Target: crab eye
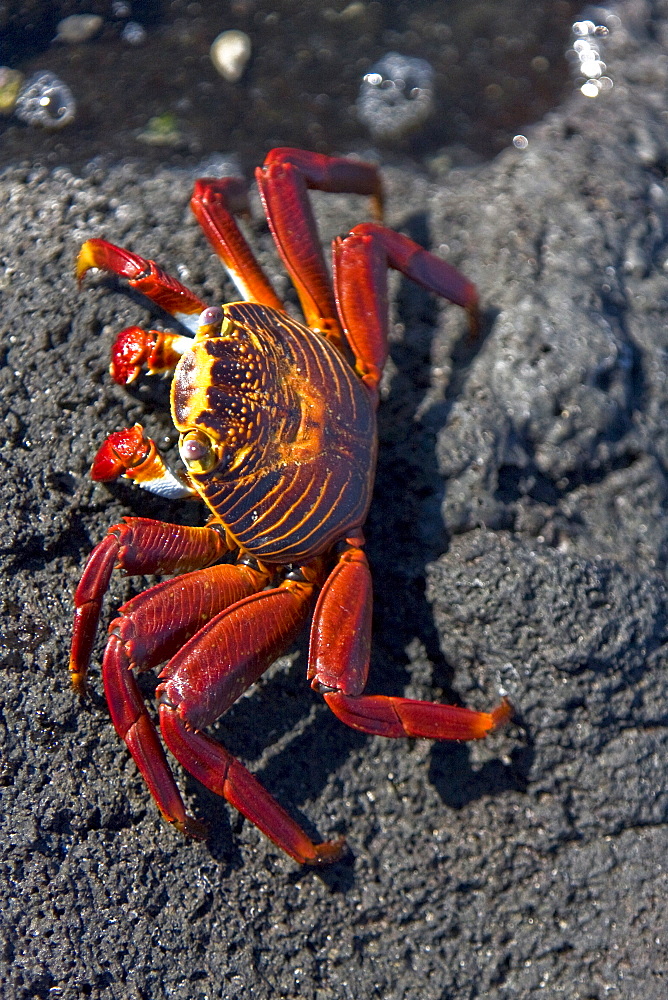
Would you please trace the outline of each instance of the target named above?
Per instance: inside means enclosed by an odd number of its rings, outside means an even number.
[[[200,430],[192,430],[181,436],[179,447],[181,458],[189,469],[194,472],[209,472],[217,462],[217,456],[210,438]]]
[[[198,320],[196,334],[196,340],[220,337],[224,319],[224,314],[223,309],[217,306],[213,306],[207,308],[200,313]]]
[[[215,306],[206,308],[200,315],[198,321],[200,326],[211,326],[215,324],[221,325],[224,316],[223,311],[220,307]]]

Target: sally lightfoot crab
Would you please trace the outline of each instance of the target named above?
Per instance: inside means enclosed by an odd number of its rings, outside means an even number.
[[[172,373],[171,407],[185,473],[173,474],[139,424],[109,435],[91,466],[93,479],[108,481],[123,475],[146,489],[170,498],[201,497],[210,513],[206,526],[197,528],[133,517],[113,526],[91,554],[78,587],[70,667],[75,688],[83,694],[102,601],[114,566],[129,574],[174,575],[125,603],[110,628],[102,669],[106,697],[115,728],[128,747],[164,817],[188,835],[204,837],[204,827],[186,811],[153,720],[140,693],[134,674],[164,663],[157,690],[159,728],[165,745],[188,772],[226,799],[299,863],[334,861],[342,851],[343,839],[315,844],[250,772],[206,731],[290,644],[312,614],[307,678],[340,720],[361,731],[384,736],[460,740],[479,739],[510,716],[505,699],[490,713],[406,698],[365,695],[371,636],[372,587],[362,531],[375,478],[377,389],[387,354],[387,269],[392,268],[467,310],[472,328],[478,320],[475,286],[449,264],[377,222],[358,225],[333,243],[333,280],[328,275],[309,201],[308,189],[369,195],[377,219],[382,214],[381,184],[376,166],[292,149],[274,149],[255,174],[273,238],[296,289],[306,324],[290,318],[251,252],[234,219],[248,208],[244,186],[236,178],[198,180],[190,206],[244,300],[212,308],[153,262],[97,238],[83,244],[76,267],[79,280],[92,267],[120,275],[186,329],[189,334],[129,328],[120,333],[112,350],[111,375],[119,383],[131,382],[141,371]]]

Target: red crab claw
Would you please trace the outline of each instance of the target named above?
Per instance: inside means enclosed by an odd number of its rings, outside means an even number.
[[[100,482],[110,482],[122,476],[131,480],[145,489],[171,499],[181,499],[194,495],[194,490],[184,479],[172,473],[164,461],[152,439],[146,437],[140,423],[109,435],[97,453],[91,468],[91,479]]]
[[[125,385],[135,381],[145,366],[149,374],[165,374],[174,370],[183,352],[192,346],[192,339],[169,331],[145,330],[135,325],[124,329],[118,335],[111,351],[110,373],[113,380],[118,384]]]
[[[125,385],[135,380],[148,360],[155,345],[155,338],[152,331],[148,331],[136,326],[126,328],[119,333],[113,346],[110,365],[110,373],[113,380],[118,384]]]
[[[113,481],[122,475],[137,479],[137,474],[155,454],[155,446],[151,440],[145,437],[141,424],[136,424],[132,427],[115,432],[108,436],[96,455],[91,468],[91,476],[93,480],[103,482]]]

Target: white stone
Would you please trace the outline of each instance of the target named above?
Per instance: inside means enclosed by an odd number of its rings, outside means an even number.
[[[103,19],[100,15],[88,14],[82,14],[68,16],[60,21],[57,26],[57,40],[69,44],[78,44],[89,40],[99,32],[103,23]]]
[[[248,35],[238,30],[229,30],[218,35],[211,45],[210,56],[214,66],[220,75],[229,82],[237,82],[242,76],[251,55],[251,41]]]

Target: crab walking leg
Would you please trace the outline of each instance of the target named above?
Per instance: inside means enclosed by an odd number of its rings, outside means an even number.
[[[158,266],[155,262],[101,239],[94,238],[86,241],[82,246],[78,256],[76,270],[77,277],[80,282],[88,270],[94,268],[110,272],[128,279],[130,286],[141,293],[188,328],[194,330],[197,324],[197,318],[207,305],[185,286]]]
[[[491,713],[400,697],[362,695],[367,676],[371,630],[371,577],[367,561],[361,549],[351,547],[343,552],[338,563],[323,586],[314,616],[309,657],[309,674],[313,688],[322,691],[325,701],[338,718],[351,727],[366,733],[391,737],[409,736],[445,740],[468,740],[481,738],[508,719],[513,709],[505,698]]]
[[[212,791],[222,796],[280,848],[299,863],[316,865],[329,863],[339,859],[345,843],[343,837],[317,844],[313,842],[299,825],[279,804],[253,775],[219,743],[202,733],[190,731],[178,714],[166,706],[161,706],[160,713],[162,734],[171,751],[188,771]]]
[[[283,304],[276,294],[236,223],[234,214],[249,215],[250,211],[245,183],[239,179],[230,177],[221,179],[203,178],[196,181],[190,204],[193,213],[197,219],[212,247],[230,275],[243,299],[283,310]]]
[[[376,165],[288,148],[279,148],[271,151],[261,168],[256,169],[256,178],[267,218],[278,249],[298,294],[308,326],[324,334],[341,346],[341,331],[329,276],[308,194],[308,189],[371,195],[374,214],[379,219],[382,214],[382,186]]]
[[[230,550],[220,532],[210,528],[187,527],[141,518],[125,518],[124,522],[111,527],[105,539],[96,546],[89,558],[75,594],[75,613],[70,660],[73,687],[82,695],[85,691],[86,675],[99,619],[102,601],[115,566],[129,575],[170,573],[180,573],[214,563]]]
[[[315,864],[334,860],[342,851],[342,840],[315,845],[301,828],[250,773],[221,745],[200,731],[224,713],[295,638],[310,613],[313,583],[286,580],[278,587],[249,597],[223,612],[202,629],[164,668],[157,693],[160,699],[160,724],[164,740],[171,752],[190,773],[214,792],[224,797],[275,843],[298,862]]]
[[[103,663],[103,676],[105,692],[114,726],[118,734],[125,742],[162,814],[167,821],[174,824],[181,832],[197,839],[205,839],[206,828],[194,818],[188,815],[152,720],[148,714],[135,679],[119,649],[120,645],[112,636]]]
[[[138,594],[119,608],[119,616],[109,625],[109,633],[122,644],[130,666],[143,670],[150,669],[171,657],[215,616],[245,598],[262,590],[270,580],[272,574],[248,557],[243,561],[234,564],[226,563],[209,566],[165,580]]]
[[[353,697],[335,692],[323,694],[325,701],[336,716],[350,727],[369,734],[391,737],[412,737],[443,740],[468,740],[481,739],[507,721],[512,714],[512,706],[505,697],[492,712],[480,712],[462,707],[391,696],[365,696]]]
[[[370,389],[377,387],[387,356],[388,314],[388,293],[387,268],[392,268],[431,291],[466,309],[472,334],[478,330],[478,297],[475,285],[450,264],[421,247],[407,237],[377,224],[367,223],[356,226],[348,235],[333,241],[333,278],[338,311],[348,343],[356,359],[356,369]]]
[[[369,669],[372,623],[372,580],[365,554],[355,543],[358,539],[349,539],[345,548],[321,589],[314,613],[310,637],[309,663],[307,676],[314,690],[337,690],[353,697],[361,694],[366,684]]]
[[[113,723],[118,734],[126,743],[164,817],[185,833],[200,838],[204,835],[204,828],[187,814],[153,723],[131,670],[147,670],[174,652],[218,612],[264,587],[268,577],[265,572],[243,564],[225,564],[199,570],[159,584],[134,598],[119,609],[121,614],[110,626],[110,635],[103,661],[103,677],[106,697]]]

